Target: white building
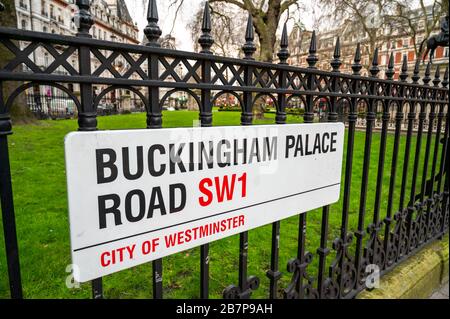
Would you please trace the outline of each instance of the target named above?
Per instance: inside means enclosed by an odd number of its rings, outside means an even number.
[[[77,29],[72,19],[79,8],[75,5],[75,0],[15,0],[19,29],[73,36],[77,34]],[[139,45],[138,35],[139,31],[136,24],[132,19],[124,0],[92,0],[90,10],[95,22],[90,30],[92,37],[97,39]],[[119,109],[129,109],[134,107],[133,103],[138,100],[134,93],[127,90],[120,89],[109,93],[102,104],[108,104]],[[50,66],[54,59],[52,55],[41,46],[33,52],[32,59],[38,67],[45,69]],[[48,96],[55,97],[59,94],[54,88],[42,87],[33,89],[35,94],[46,96],[42,104],[47,104]],[[129,67],[126,60],[120,55],[114,62],[114,66],[120,74]],[[78,57],[75,52],[68,60],[74,69],[78,70]],[[93,71],[100,67],[100,61],[92,54],[91,65]],[[52,73],[68,74],[67,70],[61,67]],[[98,94],[105,88],[101,86],[94,86],[94,94]],[[79,91],[78,85],[67,85],[75,93]],[[102,73],[103,77],[112,77],[112,74]],[[33,104],[35,99],[31,98],[28,103]],[[22,48],[26,46],[26,43],[21,43]],[[110,53],[102,52],[107,57]],[[43,106],[48,111],[50,107]]]

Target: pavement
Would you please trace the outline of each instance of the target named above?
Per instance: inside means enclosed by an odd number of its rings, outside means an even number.
[[[429,299],[449,299],[449,282],[447,282],[447,283],[441,286],[438,290],[433,293]]]

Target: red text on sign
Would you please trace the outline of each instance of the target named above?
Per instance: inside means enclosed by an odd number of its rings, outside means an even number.
[[[126,259],[133,259],[135,247],[136,246],[134,243],[133,245],[119,248],[109,251],[103,252],[100,257],[100,260],[102,267],[108,267],[108,266],[123,262]]]
[[[214,177],[214,179],[209,178],[205,178],[200,181],[199,186],[199,190],[203,195],[198,198],[200,205],[204,207],[210,205],[216,196],[218,204],[224,201],[232,201],[235,191],[236,184],[240,184],[240,196],[243,198],[247,196],[246,181],[247,174],[243,173],[239,178],[236,173],[230,176],[226,175],[221,179],[220,177]]]

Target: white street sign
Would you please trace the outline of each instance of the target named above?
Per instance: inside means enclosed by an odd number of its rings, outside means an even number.
[[[344,138],[344,125],[340,123],[309,124],[170,129],[84,132],[69,133],[65,141],[65,147],[72,257],[77,281],[84,282],[270,223],[339,201]]]

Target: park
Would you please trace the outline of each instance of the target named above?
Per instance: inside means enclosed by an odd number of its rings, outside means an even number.
[[[0,299],[199,299],[270,299],[269,307],[277,299],[448,299],[449,135],[448,0],[428,0],[420,5],[404,0],[369,1],[233,0],[185,1],[133,0],[0,0],[0,266]],[[184,303],[181,311],[190,312]]]

